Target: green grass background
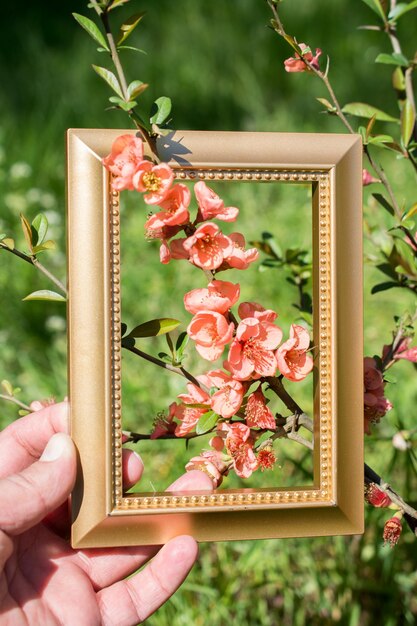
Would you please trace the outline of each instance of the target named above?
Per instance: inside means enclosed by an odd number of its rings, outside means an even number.
[[[152,625],[222,625],[235,618],[242,625],[321,625],[414,624],[416,620],[417,559],[414,538],[406,531],[395,551],[382,547],[381,531],[388,512],[367,509],[367,530],[363,537],[261,541],[201,545],[201,558],[181,590],[147,622]],[[290,52],[267,27],[269,13],[264,0],[189,0],[167,1],[136,0],[134,10],[148,10],[133,42],[149,54],[124,53],[129,78],[150,82],[146,103],[163,94],[172,97],[176,129],[343,132],[336,119],[321,114],[315,97],[325,96],[319,83],[307,75],[286,75],[281,64]],[[14,236],[23,249],[23,236],[19,233],[18,216],[22,210],[31,219],[41,210],[47,213],[59,250],[44,257],[45,264],[61,278],[65,277],[64,158],[64,134],[66,127],[128,127],[123,113],[105,110],[108,90],[91,69],[91,63],[106,65],[106,61],[71,18],[71,11],[86,12],[82,1],[51,4],[38,0],[24,8],[12,4],[2,7],[0,82],[0,231]],[[52,395],[59,399],[66,395],[66,357],[65,314],[63,305],[20,301],[28,292],[50,286],[34,269],[3,252],[0,256],[0,376],[23,388],[21,398],[27,401]],[[379,52],[389,52],[389,45],[380,33],[358,31],[357,26],[371,22],[374,16],[362,2],[306,0],[281,4],[288,31],[331,56],[331,78],[342,102],[366,100],[394,115],[398,109],[390,87],[390,68],[372,63]],[[128,323],[139,323],[141,316],[165,314],[170,287],[179,280],[174,264],[167,266],[164,280],[152,246],[142,241],[144,207],[129,196],[123,214],[123,253],[132,272],[124,273],[123,305]],[[399,363],[387,393],[395,408],[384,419],[375,436],[366,439],[367,460],[411,502],[416,502],[416,476],[408,454],[393,451],[390,439],[399,426],[414,428],[417,395],[413,367],[408,363]],[[133,358],[125,368],[124,396],[126,428],[144,425],[160,408],[158,400],[169,401],[180,391],[181,381],[158,375],[158,391],[155,395],[155,371]],[[413,307],[411,296],[398,290],[370,296],[371,285],[380,278],[370,261],[365,263],[365,354],[380,353],[382,344],[389,342],[393,316]],[[308,236],[299,219],[300,206],[306,206],[305,189],[276,187],[273,200],[274,220],[265,212],[264,222],[282,244]],[[295,294],[281,274],[248,272],[244,278],[249,298],[261,280],[263,302],[276,297],[283,328],[288,330]],[[255,216],[258,190],[250,185],[236,189],[233,203],[242,208],[242,230],[255,239],[265,227]],[[280,447],[281,474],[308,480],[309,455],[287,442]],[[410,206],[415,199],[415,179],[406,166],[384,159],[400,202]],[[162,483],[181,468],[182,458],[172,462],[172,452],[162,447],[155,459],[159,474],[148,478]],[[367,223],[390,227],[389,217],[378,209],[368,191],[364,191]],[[407,55],[413,55],[414,12],[399,27]],[[15,407],[3,404],[0,418],[2,427],[17,416]],[[197,276],[182,264],[180,278],[189,290]],[[135,263],[140,254],[147,258],[143,268]],[[381,130],[396,132],[395,126],[381,125]],[[367,258],[375,249],[365,242]],[[268,205],[266,187],[261,206]]]

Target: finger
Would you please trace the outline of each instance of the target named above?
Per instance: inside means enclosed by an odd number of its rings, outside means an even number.
[[[139,454],[132,450],[128,449],[123,449],[122,455],[123,481],[123,486],[125,490],[129,489],[139,481],[142,475],[144,467],[143,462]]]
[[[67,401],[51,405],[17,420],[11,424],[0,433],[0,448],[2,452],[0,459],[0,478],[17,473],[39,459],[47,443],[56,432],[69,432],[69,414]]]
[[[122,452],[123,486],[128,489],[140,480],[144,468],[143,463],[139,455],[135,452],[125,448]],[[68,539],[70,534],[70,512],[68,502],[64,502],[63,504],[46,516],[43,522],[48,528],[63,538]]]
[[[37,524],[49,513],[62,504],[69,495],[74,485],[76,473],[76,456],[75,447],[70,437],[62,432],[53,436],[48,443],[40,459],[21,472],[7,477],[0,480],[0,529],[10,534],[18,534]]]
[[[172,540],[165,545],[146,568],[128,580],[118,582],[96,594],[103,626],[133,626],[144,621],[166,601],[180,586],[188,574],[198,555],[198,548],[195,540],[188,536],[181,536]]]
[[[143,565],[158,552],[161,546],[142,546],[140,547],[116,548],[111,550],[103,549],[93,549],[77,552],[77,563],[86,571],[96,589],[101,589],[127,576]],[[167,491],[171,491],[174,486],[174,491],[213,491],[213,483],[207,475],[197,470],[193,470],[176,481]]]

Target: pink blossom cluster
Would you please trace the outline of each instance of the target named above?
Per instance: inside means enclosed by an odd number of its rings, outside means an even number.
[[[144,193],[144,201],[149,205],[158,206],[159,210],[149,216],[145,224],[145,230],[148,238],[161,240],[160,259],[165,265],[172,259],[185,259],[196,266],[208,271],[223,270],[230,268],[245,269],[258,258],[259,252],[254,248],[246,250],[244,236],[236,231],[226,236],[212,219],[228,222],[235,221],[240,211],[235,207],[226,207],[222,199],[201,180],[193,186],[198,207],[195,219],[191,223],[189,208],[191,200],[191,191],[182,183],[173,184],[174,174],[168,164],[162,163],[155,165],[144,157],[143,141],[134,135],[122,135],[114,141],[110,155],[103,159],[103,164],[113,175],[112,187],[119,191],[124,189],[135,190]],[[182,238],[171,239],[183,230],[187,236]]]
[[[364,429],[367,435],[371,432],[370,428],[372,423],[378,423],[383,416],[392,408],[392,404],[384,395],[384,390],[385,384],[382,373],[378,367],[375,359],[370,357],[364,357]]]
[[[272,447],[264,446],[256,451],[254,447],[257,439],[264,431],[276,431],[276,421],[262,389],[265,378],[275,376],[277,371],[289,380],[299,381],[305,378],[313,368],[313,359],[308,353],[310,342],[309,334],[302,326],[292,324],[289,339],[280,345],[283,335],[282,331],[275,323],[277,313],[254,302],[243,302],[238,306],[239,323],[230,310],[239,301],[240,285],[213,279],[206,288],[196,289],[184,294],[185,309],[193,315],[187,331],[200,355],[209,362],[220,358],[228,345],[228,356],[223,364],[226,371],[214,369],[198,377],[197,384],[190,382],[187,386],[187,393],[178,395],[180,402],[171,404],[168,419],[153,432],[153,438],[167,432],[169,428],[179,437],[187,436],[193,431],[202,417],[214,412],[217,417],[215,437],[211,440],[212,450],[191,459],[186,469],[202,468],[219,482],[219,477],[213,468],[222,476],[232,467],[238,476],[247,479],[256,468],[266,469],[274,466],[275,456]],[[250,389],[252,384],[258,385],[254,391]]]
[[[294,57],[290,57],[284,61],[284,67],[287,72],[301,72],[312,71],[309,67],[304,61],[304,60],[309,62],[311,66],[318,70],[319,68],[319,58],[322,54],[322,50],[316,47],[315,55],[313,55],[309,47],[305,43],[300,43],[299,47],[301,51],[301,55],[297,52]]]

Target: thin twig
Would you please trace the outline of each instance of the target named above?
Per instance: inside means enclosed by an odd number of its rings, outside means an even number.
[[[139,349],[135,347],[131,347],[124,345],[123,348],[160,367],[184,377],[197,386],[205,389],[205,386],[200,383],[194,376],[182,367],[174,366],[148,354]]]
[[[5,250],[11,253],[25,261],[30,264],[36,268],[42,273],[50,280],[63,292],[66,297],[67,295],[67,291],[63,283],[48,270],[44,265],[40,263],[36,256],[32,255],[28,255],[20,251],[15,248],[11,249],[4,244],[0,242],[0,248]]]
[[[0,399],[10,402],[20,407],[21,408],[30,412],[31,410],[30,406],[27,405],[16,398],[16,397],[5,394],[0,394]]]

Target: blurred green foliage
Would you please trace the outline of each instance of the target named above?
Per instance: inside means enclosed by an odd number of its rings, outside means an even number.
[[[377,623],[391,626],[416,623],[416,554],[414,538],[407,531],[395,550],[381,547],[381,531],[387,512],[367,509],[367,530],[364,537],[314,539],[203,545],[199,563],[180,592],[148,622],[155,626],[188,624],[220,626],[235,618],[242,626],[286,624],[366,626]],[[126,51],[124,59],[130,80],[138,78],[151,84],[143,99],[149,104],[162,94],[172,97],[175,128],[277,131],[344,132],[337,120],[324,114],[315,98],[325,96],[319,83],[310,76],[285,74],[282,61],[291,53],[267,26],[270,15],[264,0],[203,1],[136,0],[134,9],[148,12],[134,39],[147,56]],[[2,7],[0,46],[2,61],[0,69],[0,228],[25,247],[17,218],[22,210],[31,220],[40,210],[47,214],[59,250],[45,254],[43,262],[63,280],[65,273],[64,198],[64,130],[69,127],[128,127],[127,115],[105,109],[109,90],[91,68],[91,64],[104,64],[104,57],[70,16],[71,11],[86,14],[85,2],[55,3],[39,0],[22,6],[12,2]],[[29,292],[50,287],[47,280],[31,267],[2,251],[0,255],[0,347],[1,353],[0,376],[22,387],[25,402],[54,394],[58,399],[66,395],[65,307],[58,303],[20,302]],[[397,106],[388,66],[373,63],[379,52],[390,52],[389,43],[380,32],[356,30],[360,25],[374,22],[374,15],[364,3],[345,0],[283,2],[281,11],[289,32],[331,57],[330,77],[341,102],[366,101],[396,116]],[[390,440],[397,428],[413,428],[417,393],[411,365],[402,361],[392,371],[397,383],[388,385],[387,395],[395,406],[366,444],[367,460],[412,503],[417,501],[416,476],[410,451],[394,451]],[[375,245],[366,238],[365,353],[379,355],[383,344],[391,341],[392,317],[413,306],[411,294],[398,290],[370,295],[370,289],[381,277],[374,266]],[[139,323],[143,301],[160,316],[157,295],[162,292],[158,262],[133,276],[126,275],[124,304],[128,322]],[[134,367],[143,379],[145,367],[132,361],[124,387],[128,427],[135,425],[139,416],[153,415],[157,409],[153,389],[149,384],[138,394]],[[286,207],[269,228],[280,242],[299,229],[300,196],[278,199]],[[383,161],[401,203],[409,205],[416,200],[413,173],[384,156]],[[124,213],[126,255],[135,258],[135,246],[142,249],[142,209],[136,210],[134,198],[128,198]],[[381,210],[367,188],[365,195],[367,233],[383,243],[383,226],[390,227],[389,216]],[[412,14],[400,22],[399,31],[409,57],[414,53],[415,20]],[[169,398],[180,392],[181,381],[162,382],[157,394]],[[284,445],[280,464],[299,459],[300,451]],[[15,407],[2,405],[0,426],[17,417]],[[251,207],[254,201],[248,186],[235,204]],[[283,301],[293,302],[293,288],[286,283],[282,293]],[[159,461],[168,478],[167,457],[161,448]],[[253,229],[250,208],[245,210],[246,227]],[[167,267],[168,279],[173,284],[175,267]],[[249,288],[255,289],[258,278],[248,276]],[[266,278],[266,297],[274,279]],[[129,16],[128,6],[119,15]],[[381,124],[381,132],[391,127]]]

